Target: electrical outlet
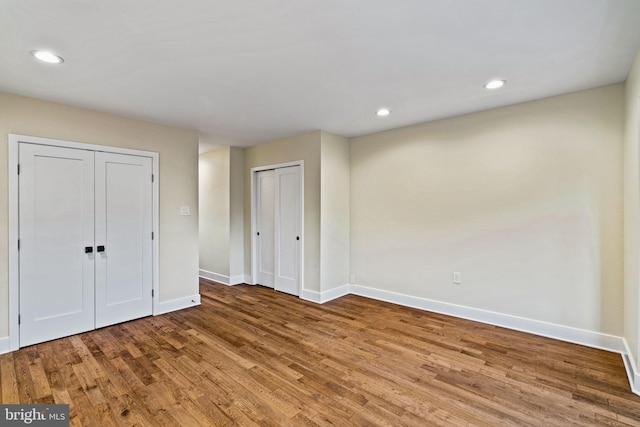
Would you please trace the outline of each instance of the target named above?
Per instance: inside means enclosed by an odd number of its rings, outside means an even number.
[[[453,283],[456,284],[461,284],[461,273],[459,272],[453,272]]]
[[[349,284],[356,284],[356,276],[353,274],[352,273],[349,277]]]
[[[190,216],[191,214],[191,210],[189,206],[182,206],[184,207],[180,207],[180,215],[183,216]]]

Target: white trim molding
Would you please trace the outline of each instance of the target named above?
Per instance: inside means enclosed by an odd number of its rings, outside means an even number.
[[[626,339],[623,338],[623,342],[625,350],[622,354],[623,361],[630,385],[632,392],[637,395],[640,395],[640,373],[636,363],[632,356],[632,352],[631,352]]]
[[[19,311],[19,253],[17,244],[19,233],[19,186],[17,170],[19,162],[19,148],[17,136],[9,134],[8,147],[8,233],[9,240],[8,261],[9,280],[8,285],[8,290],[9,304],[8,308],[9,336],[9,350],[12,351],[19,349],[19,325],[18,321]]]
[[[349,294],[350,292],[350,285],[345,285],[341,286],[322,292],[312,291],[303,289],[299,298],[309,301],[320,304],[322,304]]]
[[[155,307],[153,315],[156,316],[183,309],[200,305],[201,303],[201,298],[200,294],[196,294],[191,296],[173,299],[168,301],[159,302]]]
[[[199,269],[199,277],[213,281],[230,286],[248,283],[245,280],[247,276],[244,275],[228,276],[212,272],[203,269]]]

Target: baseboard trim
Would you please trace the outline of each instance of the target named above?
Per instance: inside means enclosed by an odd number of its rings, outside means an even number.
[[[164,314],[171,312],[199,305],[201,304],[200,294],[196,294],[188,297],[174,299],[156,304],[153,314],[154,316]]]
[[[299,297],[304,300],[305,300],[319,304],[321,304],[321,294],[320,292],[302,289],[302,290]]]
[[[452,316],[538,335],[595,348],[616,352],[622,354],[626,353],[624,342],[621,337],[535,320],[479,309],[431,300],[352,284],[349,291],[353,294],[415,308]]]
[[[0,338],[0,354],[3,354],[8,353],[13,350],[11,350],[10,341],[10,337],[4,337]]]
[[[227,276],[201,269],[200,268],[199,273],[200,277],[220,283],[230,286],[246,283],[246,275]]]
[[[626,339],[622,338],[625,350],[622,354],[623,361],[630,385],[632,392],[637,395],[640,395],[640,374],[637,365],[635,361],[632,357],[632,352],[631,352]]]
[[[320,304],[322,304],[332,300],[350,294],[350,285],[344,285],[339,287],[335,288],[322,292],[307,290],[303,289],[299,298],[309,301]]]
[[[322,303],[324,303],[341,297],[350,294],[350,285],[346,284],[323,292],[321,294],[321,299]]]

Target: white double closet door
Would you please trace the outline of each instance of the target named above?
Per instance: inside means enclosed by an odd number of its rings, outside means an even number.
[[[152,158],[26,143],[19,143],[20,173],[19,177],[20,279],[20,347],[86,331],[152,314]]]
[[[300,166],[294,166],[256,172],[256,264],[257,268],[256,283],[283,292],[299,296],[300,270],[300,247],[302,243],[300,237],[301,207]]]

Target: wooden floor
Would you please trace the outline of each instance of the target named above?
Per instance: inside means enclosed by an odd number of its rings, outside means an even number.
[[[261,287],[223,285],[201,282],[202,305],[161,316],[142,319],[38,345],[0,356],[1,403],[71,403],[71,425],[86,426],[129,425],[153,426],[282,425],[310,425],[427,426],[431,425],[528,426],[640,426],[640,397],[631,394],[620,355],[350,295],[320,306]]]

